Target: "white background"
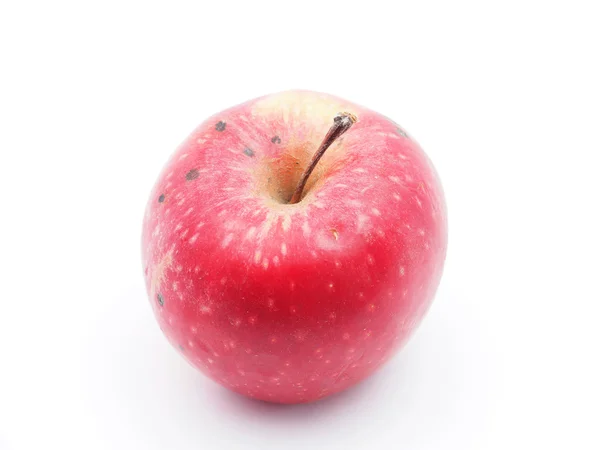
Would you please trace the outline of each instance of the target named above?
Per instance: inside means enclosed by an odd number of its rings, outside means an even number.
[[[600,164],[600,31],[598,1],[427,1],[243,2],[59,1],[7,1],[0,6],[0,449],[412,449],[600,448],[600,289]],[[444,184],[449,209],[450,243],[445,273],[433,308],[406,348],[376,376],[344,394],[310,405],[283,407],[245,400],[216,386],[187,365],[166,342],[155,323],[144,293],[139,247],[142,213],[152,184],[171,152],[199,122],[213,113],[256,96],[291,88],[313,89],[339,95],[392,117],[414,135],[435,162]]]

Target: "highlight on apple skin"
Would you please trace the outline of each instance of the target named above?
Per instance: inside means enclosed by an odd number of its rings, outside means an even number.
[[[175,152],[160,174],[149,199],[143,220],[142,253],[145,282],[153,312],[165,336],[191,364],[219,384],[246,396],[271,402],[294,403],[313,401],[348,388],[372,374],[405,343],[430,306],[441,277],[447,247],[447,220],[443,191],[433,165],[414,139],[393,121],[373,111],[334,96],[308,91],[290,91],[257,98],[219,113],[202,123]],[[316,164],[296,202],[290,202],[300,179],[341,112],[354,119],[349,129],[333,141]]]

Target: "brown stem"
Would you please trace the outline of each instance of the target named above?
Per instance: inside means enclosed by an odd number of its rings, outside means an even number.
[[[327,149],[357,121],[357,117],[350,113],[345,112],[337,114],[334,118],[334,123],[329,130],[316,153],[313,156],[308,166],[302,175],[298,184],[289,202],[290,204],[294,204],[300,201],[306,184],[312,172]]]

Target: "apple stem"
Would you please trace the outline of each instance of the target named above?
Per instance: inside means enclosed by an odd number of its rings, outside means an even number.
[[[308,166],[303,173],[297,186],[289,202],[290,204],[294,204],[300,201],[306,184],[312,172],[327,149],[357,121],[357,117],[352,114],[347,112],[339,113],[333,118],[334,122],[325,137],[316,153],[313,156]]]

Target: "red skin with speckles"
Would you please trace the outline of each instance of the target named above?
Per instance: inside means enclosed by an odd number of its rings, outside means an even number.
[[[237,393],[272,402],[293,403],[312,401],[340,391],[369,376],[404,344],[429,307],[441,277],[447,242],[446,212],[442,190],[433,166],[416,142],[392,121],[367,109],[332,96],[304,91],[290,91],[256,99],[219,113],[200,125],[175,153],[161,173],[148,202],[143,227],[142,250],[146,284],[152,307],[163,332],[184,357],[207,376]],[[346,110],[359,118],[346,134],[330,147],[309,180],[303,200],[296,204],[286,204],[298,177],[332,124],[335,114]]]

